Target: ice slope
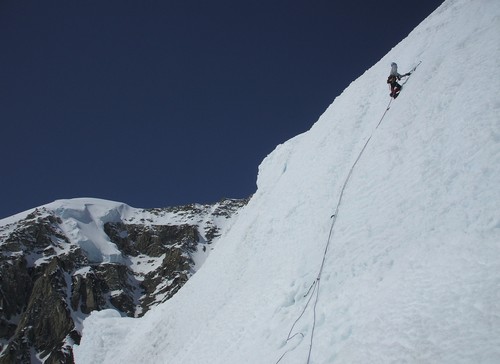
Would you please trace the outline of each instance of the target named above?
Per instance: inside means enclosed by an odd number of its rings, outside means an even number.
[[[201,269],[172,299],[152,310],[141,319],[121,318],[111,310],[93,314],[85,321],[82,343],[74,349],[77,363],[363,363],[500,363],[500,89],[500,3],[496,0],[447,0],[387,55],[350,85],[331,105],[310,130],[277,147],[260,165],[257,192]],[[404,72],[419,60],[423,61],[377,128],[389,102],[386,80],[391,61],[396,61]],[[356,164],[346,185],[336,217],[332,218],[352,165]],[[320,281],[316,281],[324,260]]]

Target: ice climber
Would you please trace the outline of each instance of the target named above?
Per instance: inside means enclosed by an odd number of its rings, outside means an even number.
[[[406,77],[411,75],[411,71],[403,75],[399,74],[397,70],[397,64],[393,62],[392,64],[391,62],[391,71],[389,76],[387,80],[387,82],[390,86],[390,92],[391,90],[390,96],[394,98],[395,99],[399,94],[402,88],[402,87],[397,81],[401,80],[401,78]]]

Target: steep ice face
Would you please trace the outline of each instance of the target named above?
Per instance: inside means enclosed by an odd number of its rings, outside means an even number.
[[[75,351],[77,363],[99,362],[248,363],[306,363],[339,363],[438,362],[445,363],[500,362],[500,218],[498,213],[500,177],[500,107],[498,85],[500,78],[500,5],[499,1],[448,0],[423,22],[411,34],[337,97],[311,130],[277,147],[260,165],[257,192],[229,232],[224,235],[202,269],[172,299],[137,320],[123,320],[108,312],[92,316],[85,322],[82,343]],[[404,73],[422,59],[422,63],[386,113],[389,98],[386,80],[393,60]],[[342,201],[336,217],[332,218],[342,192]]]

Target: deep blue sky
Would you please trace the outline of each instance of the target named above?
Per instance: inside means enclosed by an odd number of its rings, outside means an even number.
[[[258,164],[278,144],[309,129],[336,96],[356,78],[375,63],[441,4],[443,0],[379,1],[334,0],[132,1],[50,1],[2,0],[0,4],[0,111],[1,135],[0,218],[61,198],[94,197],[121,201],[136,207],[163,207],[197,202],[210,203],[224,197],[243,198],[255,192]]]

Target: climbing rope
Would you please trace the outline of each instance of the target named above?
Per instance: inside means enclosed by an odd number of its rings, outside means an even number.
[[[286,342],[299,335],[304,337],[304,333],[296,333],[292,335],[293,330],[304,314],[313,298],[314,296],[313,315],[313,322],[311,332],[308,355],[306,364],[310,363],[313,345],[316,322],[316,309],[319,297],[321,277],[324,267],[328,250],[331,243],[335,225],[346,187],[351,177],[356,166],[364,152],[376,130],[378,129],[390,108],[391,104],[393,100],[392,96],[387,106],[378,123],[365,143],[351,167],[347,176],[342,186],[334,213],[331,217],[332,221],[326,245],[324,251],[322,260],[317,277],[303,297],[307,297],[311,292],[311,294],[299,316],[294,322],[287,337]],[[402,84],[403,85],[407,83],[412,74],[421,63],[421,60],[417,65],[413,67],[407,78]],[[284,358],[286,354],[295,348],[291,348],[284,352],[275,364],[277,364]]]

